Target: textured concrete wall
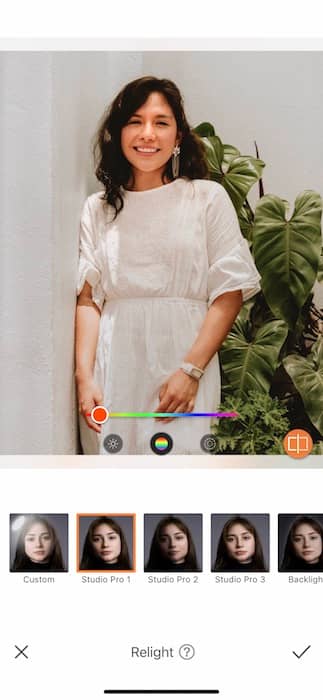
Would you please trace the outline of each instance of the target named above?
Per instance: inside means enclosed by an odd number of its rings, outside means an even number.
[[[74,454],[77,446],[77,437],[73,374],[73,350],[76,270],[78,250],[78,223],[84,198],[99,187],[92,173],[91,140],[102,112],[120,86],[142,72],[142,56],[138,53],[8,53],[0,55],[0,212],[1,253],[0,258],[1,287],[0,312],[1,393],[0,452],[7,454]]]
[[[53,370],[51,359],[52,335],[51,302],[52,298],[52,238],[51,234],[52,200],[51,169],[49,159],[51,132],[51,85],[49,80],[51,60],[46,54],[41,62],[36,55],[27,55],[22,62],[20,54],[8,54],[1,57],[0,88],[1,92],[0,163],[1,296],[0,301],[1,351],[1,399],[0,443],[2,453],[16,453],[28,451],[41,452],[52,446]]]

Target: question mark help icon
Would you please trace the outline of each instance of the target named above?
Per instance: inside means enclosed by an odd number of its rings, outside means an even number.
[[[185,660],[189,660],[193,658],[195,654],[195,648],[190,644],[183,644],[179,649],[179,654],[181,658]]]

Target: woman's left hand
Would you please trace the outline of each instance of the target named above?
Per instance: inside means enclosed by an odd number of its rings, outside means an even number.
[[[176,412],[183,413],[193,411],[196,397],[198,389],[199,381],[186,374],[180,369],[174,372],[165,383],[161,387],[159,393],[159,398],[160,402],[156,410],[157,413],[172,413]],[[156,420],[166,423],[171,422],[175,418],[157,418]]]

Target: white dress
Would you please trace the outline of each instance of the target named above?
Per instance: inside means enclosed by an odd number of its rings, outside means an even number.
[[[161,385],[178,368],[195,340],[210,305],[220,294],[241,289],[245,300],[258,290],[259,277],[246,241],[242,236],[231,200],[222,186],[212,181],[179,179],[151,190],[135,192],[124,191],[124,208],[113,222],[114,210],[103,201],[101,191],[86,200],[81,220],[79,294],[86,279],[92,287],[93,299],[101,310],[100,330],[95,365],[95,379],[103,391],[105,407],[111,412],[154,412],[159,404],[158,396]],[[101,436],[89,429],[82,417],[80,427],[84,454],[107,454],[102,441],[109,434],[119,434],[124,442],[121,454],[151,454],[150,439],[157,432],[167,432],[173,439],[172,454],[202,454],[200,443],[202,437],[210,431],[210,418],[176,418],[166,425],[151,418],[110,418],[102,427]],[[218,358],[216,354],[208,365],[199,385],[194,412],[215,412],[220,402],[220,376]]]

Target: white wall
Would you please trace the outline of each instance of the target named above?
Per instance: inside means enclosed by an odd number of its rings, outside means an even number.
[[[142,73],[141,54],[69,53],[8,53],[0,55],[0,98],[1,102],[0,131],[0,212],[1,252],[0,263],[1,287],[0,310],[1,396],[0,451],[7,454],[32,453],[72,454],[76,449],[76,422],[73,379],[73,348],[76,270],[78,250],[78,223],[83,201],[88,194],[98,189],[92,170],[90,142],[102,112],[120,85]]]
[[[52,393],[53,371],[50,349],[52,342],[52,321],[50,313],[52,294],[52,251],[51,228],[52,203],[51,192],[51,173],[48,160],[51,125],[51,86],[48,80],[51,58],[45,55],[40,63],[36,55],[30,55],[22,61],[19,55],[13,54],[1,58],[1,163],[0,180],[1,214],[0,218],[1,236],[1,321],[1,402],[0,443],[2,452],[24,452],[27,443],[37,453],[52,444]]]

